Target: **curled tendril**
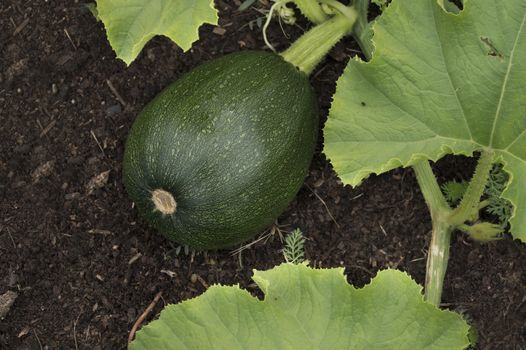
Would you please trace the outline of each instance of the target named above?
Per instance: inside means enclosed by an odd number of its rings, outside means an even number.
[[[355,11],[350,7],[346,6],[342,3],[336,0],[317,0],[320,4],[323,10],[329,15],[333,15],[337,13],[340,13],[345,16],[351,21],[354,22],[356,15]]]
[[[266,45],[274,52],[276,52],[275,48],[272,45],[269,41],[267,35],[267,30],[272,18],[274,11],[275,11],[285,4],[285,2],[283,1],[277,0],[271,7],[267,16],[267,18],[262,30],[263,34],[263,38]]]
[[[287,6],[285,2],[279,9],[279,15],[283,22],[290,25],[293,25],[296,21],[294,10],[288,7]]]
[[[263,38],[266,45],[274,52],[276,52],[276,50],[269,41],[267,35],[267,30],[273,16],[276,11],[281,19],[287,24],[291,25],[295,23],[296,19],[295,14],[293,9],[287,7],[287,2],[293,2],[293,0],[276,0],[270,9],[263,27]],[[349,8],[336,0],[312,0],[317,2],[324,13],[331,16],[340,13],[349,18],[349,20],[354,22],[356,14]]]

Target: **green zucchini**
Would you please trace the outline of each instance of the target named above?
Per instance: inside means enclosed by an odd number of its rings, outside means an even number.
[[[248,51],[228,55],[208,62],[194,69],[169,86],[144,108],[132,126],[126,145],[123,164],[123,176],[126,189],[144,218],[169,239],[200,249],[224,248],[245,241],[270,225],[286,208],[302,185],[308,170],[317,139],[318,121],[317,101],[307,76],[277,54],[257,51]]]

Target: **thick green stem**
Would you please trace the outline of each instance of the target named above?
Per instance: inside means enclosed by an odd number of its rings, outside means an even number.
[[[374,47],[371,39],[372,35],[372,29],[370,24],[368,21],[368,14],[369,0],[356,0],[352,1],[352,8],[344,5],[340,2],[336,0],[316,0],[327,5],[331,8],[345,15],[355,23],[352,33],[351,33],[359,45],[363,54],[368,62],[372,57]]]
[[[354,15],[354,20],[346,15],[340,14],[308,31],[281,54],[284,59],[289,62],[308,75],[310,74],[326,55],[332,47],[346,35],[350,33],[352,29],[357,16],[353,8],[348,8]]]
[[[430,244],[427,262],[425,289],[425,297],[427,301],[437,306],[440,304],[443,282],[447,268],[451,235],[454,228],[448,221],[451,210],[447,202],[442,193],[428,161],[423,160],[413,165],[417,180],[427,205],[430,211],[433,225],[431,244]]]
[[[447,221],[447,217],[444,218],[439,216],[433,219],[433,228],[431,241],[428,254],[426,271],[425,292],[425,300],[439,307],[443,287],[443,283],[448,264],[450,245],[451,235],[453,228]]]
[[[484,190],[493,161],[493,151],[482,151],[473,177],[460,204],[455,210],[451,210],[440,189],[428,161],[422,161],[413,165],[419,185],[431,213],[433,229],[431,242],[427,260],[425,290],[425,299],[436,306],[440,304],[444,278],[446,273],[449,256],[450,242],[452,233],[455,228],[468,229],[468,227],[461,225],[478,211],[481,204],[480,199]]]
[[[358,43],[364,56],[365,56],[366,61],[370,61],[372,57],[374,49],[374,46],[372,40],[370,40],[368,34],[365,33],[366,30],[372,30],[369,28],[362,29],[361,26],[357,26],[355,30],[356,35],[353,35],[355,39]]]
[[[413,165],[417,180],[425,200],[433,219],[438,211],[446,211],[450,209],[448,204],[442,193],[428,161],[426,160],[422,160]]]
[[[372,39],[373,34],[372,31],[372,24],[368,20],[368,11],[370,0],[353,0],[352,3],[359,16],[353,30],[352,34],[355,39],[359,45],[363,54],[365,57],[366,61],[370,61],[374,50]]]
[[[342,14],[348,18],[353,24],[358,15],[356,12],[356,8],[353,6],[347,6],[337,0],[317,0],[322,4],[323,4],[327,5],[331,12],[338,12]]]
[[[319,1],[307,0],[293,0],[293,1],[307,19],[316,24],[320,24],[324,22],[330,18],[323,10],[318,2]]]
[[[450,219],[450,223],[455,226],[461,225],[473,215],[474,211],[479,211],[480,199],[487,183],[489,174],[492,167],[494,155],[492,151],[488,150],[486,151],[482,151],[474,174],[465,193],[459,206],[454,210]]]

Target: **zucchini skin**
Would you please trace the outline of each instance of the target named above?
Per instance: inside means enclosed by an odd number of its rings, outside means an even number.
[[[316,98],[307,76],[277,54],[257,51],[245,51],[227,55],[198,66],[169,86],[147,105],[134,122],[126,143],[123,164],[123,178],[126,190],[137,206],[139,213],[154,227],[171,240],[199,249],[225,248],[243,242],[270,225],[288,206],[302,185],[310,164],[317,139],[319,113]],[[157,210],[152,200],[152,191],[161,189],[172,194],[177,204],[174,214],[164,214]]]

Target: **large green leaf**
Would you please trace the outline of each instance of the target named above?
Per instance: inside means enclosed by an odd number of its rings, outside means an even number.
[[[458,14],[448,13],[441,7],[445,0],[394,0],[374,26],[375,53],[372,60],[366,64],[358,59],[351,60],[339,82],[325,130],[325,152],[344,183],[355,186],[371,173],[381,173],[400,166],[409,166],[422,159],[436,160],[448,153],[470,155],[475,151],[488,148],[496,151],[497,160],[503,162],[504,168],[510,175],[510,183],[503,196],[511,201],[515,209],[511,223],[514,236],[526,242],[526,134],[526,0],[466,0],[464,10]]]
[[[452,312],[439,309],[423,300],[420,287],[405,273],[395,270],[383,270],[364,288],[356,289],[348,284],[341,268],[333,269],[312,269],[303,265],[283,264],[271,270],[254,272],[254,280],[265,294],[264,300],[260,301],[238,287],[212,286],[200,297],[175,305],[167,306],[158,320],[152,322],[141,330],[130,347],[131,350],[202,349],[276,349],[307,350],[331,349],[464,349],[468,344],[467,336],[468,326],[460,316]]]
[[[189,49],[194,41],[199,40],[198,27],[204,23],[217,24],[217,12],[214,8],[213,0],[97,0],[97,9],[99,17],[105,25],[108,39],[119,58],[129,65],[137,56],[148,41],[156,35],[164,35],[172,39],[185,51]]]

